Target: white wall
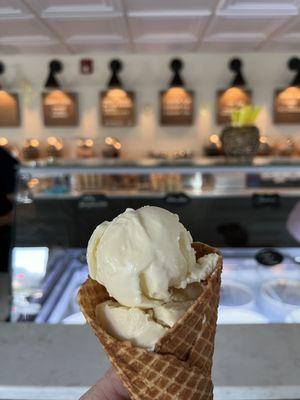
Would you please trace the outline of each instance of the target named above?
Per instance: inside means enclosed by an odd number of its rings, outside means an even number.
[[[105,128],[100,125],[98,114],[98,92],[105,87],[109,74],[107,66],[110,59],[117,56],[110,54],[90,56],[94,59],[94,75],[79,75],[79,64],[80,56],[57,56],[64,63],[64,70],[59,79],[65,88],[79,92],[80,126],[73,128],[45,128],[42,121],[40,96],[47,73],[47,62],[56,57],[42,56],[12,56],[0,58],[6,65],[6,73],[0,77],[1,82],[6,88],[13,89],[20,93],[22,126],[18,128],[0,128],[0,136],[5,136],[12,141],[22,143],[27,137],[36,137],[42,140],[51,135],[61,136],[67,143],[80,136],[98,138],[100,147],[105,136],[111,135],[119,138],[123,144],[124,154],[131,157],[142,156],[149,150],[164,150],[191,149],[200,153],[203,144],[209,135],[220,131],[220,127],[215,125],[215,89],[226,87],[231,79],[231,75],[227,68],[228,59],[239,54],[184,54],[180,56],[186,62],[183,74],[188,87],[196,91],[196,116],[194,125],[187,127],[163,127],[158,125],[158,90],[165,89],[170,78],[169,61],[173,56],[172,54],[165,55],[120,55],[125,65],[121,76],[126,88],[136,90],[137,102],[137,125],[131,128]],[[272,125],[272,107],[273,91],[275,87],[285,87],[293,77],[286,67],[286,62],[292,54],[255,53],[251,54],[241,54],[245,66],[244,71],[250,87],[253,91],[254,103],[262,106],[263,110],[258,120],[258,125],[262,133],[277,139],[282,136],[292,136],[299,142],[300,125]]]

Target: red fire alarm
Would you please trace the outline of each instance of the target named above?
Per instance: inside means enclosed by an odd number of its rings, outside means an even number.
[[[80,70],[81,74],[88,75],[93,73],[93,60],[91,59],[81,59],[80,62]]]

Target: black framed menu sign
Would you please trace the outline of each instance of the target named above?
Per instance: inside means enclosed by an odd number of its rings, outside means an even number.
[[[300,87],[289,87],[285,89],[279,89],[275,90],[273,104],[273,117],[274,123],[300,123]]]
[[[174,87],[169,89],[165,91],[160,92],[160,121],[161,125],[190,125],[193,123],[194,111],[194,92],[183,88]]]
[[[20,118],[19,101],[17,93],[11,93],[0,89],[0,127],[15,127],[20,126]]]
[[[60,127],[73,126],[77,126],[78,122],[78,101],[77,94],[70,92],[66,92],[59,90],[55,90],[47,93],[42,93],[42,102],[44,122],[45,126]]]
[[[122,89],[117,88],[108,90],[100,93],[100,103],[99,105],[102,125],[106,127],[124,127],[133,126],[135,123],[135,96],[134,92],[130,91],[126,91]]]
[[[217,124],[226,124],[230,123],[231,119],[231,112],[246,105],[251,105],[252,101],[252,91],[236,87],[232,87],[224,90],[219,90],[217,93],[217,101],[216,120]]]

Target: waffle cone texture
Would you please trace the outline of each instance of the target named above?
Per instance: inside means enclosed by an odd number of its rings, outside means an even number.
[[[117,340],[108,334],[100,325],[96,319],[95,310],[97,305],[109,299],[109,295],[103,286],[89,277],[81,287],[78,294],[78,300],[81,310],[87,321],[102,344],[110,360],[133,400],[213,400],[213,386],[211,378],[212,361],[214,349],[214,340],[216,328],[217,313],[220,291],[220,279],[222,268],[222,258],[220,255],[216,269],[202,285],[203,289],[200,295],[182,317],[165,334],[157,343],[153,352],[134,346],[130,342]],[[196,241],[193,245],[196,252],[197,259],[209,253],[218,253],[218,250]]]

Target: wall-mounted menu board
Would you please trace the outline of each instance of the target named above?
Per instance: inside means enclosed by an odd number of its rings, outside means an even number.
[[[251,91],[235,87],[233,87],[223,90],[219,90],[217,93],[217,103],[216,122],[219,124],[226,124],[230,123],[230,116],[233,110],[241,107],[246,105],[250,105],[252,100],[252,95]]]
[[[291,87],[284,89],[279,89],[275,90],[274,96],[273,109],[273,117],[274,123],[300,123],[300,88],[296,87]]]
[[[59,127],[72,126],[76,126],[78,123],[78,101],[76,93],[66,92],[59,90],[54,90],[50,92],[42,94],[42,101],[44,121],[45,126]]]
[[[11,93],[1,90],[0,93],[0,127],[13,127],[20,126],[20,119],[19,104],[18,95],[15,93]]]
[[[174,87],[160,93],[160,121],[161,125],[190,125],[193,123],[194,107],[194,92],[186,90],[183,88],[176,88]]]
[[[135,96],[134,92],[130,91],[124,91],[123,89],[119,89],[110,89],[100,94],[100,110],[102,125],[106,127],[124,127],[133,126],[135,122]]]

